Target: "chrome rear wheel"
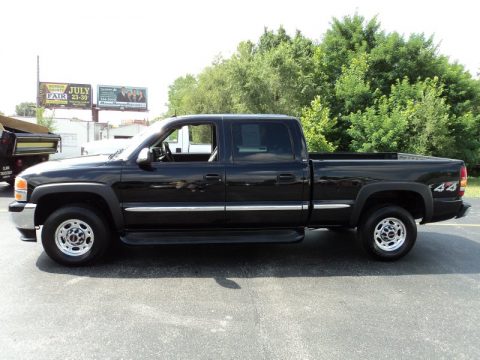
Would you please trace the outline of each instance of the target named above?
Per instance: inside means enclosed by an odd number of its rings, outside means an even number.
[[[415,220],[407,210],[399,206],[393,205],[387,205],[376,209],[372,209],[363,216],[357,229],[359,237],[366,252],[373,257],[380,260],[391,261],[399,259],[407,254],[412,248],[416,241],[417,231]]]
[[[377,245],[381,250],[388,251],[394,251],[401,247],[405,242],[407,235],[407,231],[404,223],[400,219],[392,217],[390,217],[381,220],[375,227],[374,234],[374,238]]]

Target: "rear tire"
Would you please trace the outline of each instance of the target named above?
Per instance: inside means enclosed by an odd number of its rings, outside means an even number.
[[[364,250],[373,258],[385,261],[393,261],[401,258],[407,254],[415,244],[417,235],[417,229],[415,221],[411,214],[403,208],[396,206],[387,206],[373,210],[363,218],[358,228],[358,233]]]
[[[48,256],[58,263],[69,266],[78,266],[94,262],[101,258],[107,249],[110,243],[111,235],[108,224],[105,220],[104,216],[93,208],[81,205],[63,207],[52,213],[46,220],[42,230],[42,242],[44,249]]]

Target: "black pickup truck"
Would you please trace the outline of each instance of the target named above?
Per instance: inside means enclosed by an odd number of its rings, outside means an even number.
[[[147,131],[133,139],[128,148],[109,156],[94,156],[47,162],[28,169],[17,177],[15,189],[16,199],[8,208],[23,240],[36,241],[36,229],[43,224],[41,239],[46,253],[57,262],[67,265],[83,264],[99,258],[115,240],[131,245],[194,243],[280,243],[302,241],[306,228],[356,228],[366,252],[381,260],[395,260],[408,253],[416,241],[417,233],[415,218],[425,223],[465,216],[470,206],[462,201],[467,176],[464,161],[396,153],[372,153],[308,154],[299,120],[281,115],[197,115],[171,118],[154,124]],[[180,128],[188,129],[191,143],[208,145],[209,152],[183,152],[173,144]]]

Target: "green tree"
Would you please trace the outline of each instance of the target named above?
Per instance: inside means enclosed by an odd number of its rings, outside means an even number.
[[[34,117],[36,113],[36,107],[35,103],[31,102],[23,102],[17,105],[16,104],[15,111],[17,116]]]
[[[369,104],[373,94],[370,87],[370,83],[366,78],[368,67],[367,60],[369,56],[365,53],[360,53],[357,57],[353,58],[349,66],[342,66],[342,72],[335,84],[335,92],[336,98],[342,102],[342,106],[346,113],[355,112],[362,109]]]
[[[191,113],[230,113],[232,108],[232,102],[229,79],[228,68],[228,61],[218,57],[213,64],[205,69],[198,77],[198,81],[196,89],[190,98],[190,102],[188,105]]]
[[[190,109],[188,108],[191,98],[194,94],[197,86],[197,81],[195,77],[191,74],[187,74],[186,76],[177,78],[172,85],[169,86],[168,96],[169,102],[168,107],[169,105],[168,113],[166,113],[170,116],[178,114],[187,114]]]
[[[303,129],[307,144],[308,150],[311,152],[331,152],[335,150],[336,146],[327,140],[327,136],[331,133],[336,123],[336,118],[330,118],[330,110],[322,104],[320,97],[316,97],[311,103],[311,106],[303,108],[301,119]]]
[[[340,143],[339,150],[346,150],[351,140],[347,131],[350,111],[364,110],[384,95],[389,96],[393,85],[399,80],[406,78],[412,83],[429,78],[437,77],[444,86],[442,94],[449,106],[449,115],[458,117],[475,109],[474,113],[478,113],[480,98],[480,81],[473,79],[461,64],[450,63],[447,57],[438,54],[438,48],[433,39],[422,34],[413,34],[407,38],[395,32],[386,33],[380,29],[380,25],[375,18],[368,21],[358,15],[334,20],[331,27],[327,32],[320,46],[316,61],[320,94],[339,121],[335,140]],[[371,95],[359,99],[355,97],[355,105],[345,100],[345,96],[338,92],[340,87],[345,87],[345,78],[354,81],[360,89],[368,83]],[[361,74],[358,62],[365,55],[367,67],[365,74]],[[357,77],[363,75],[363,81]]]
[[[434,78],[412,84],[406,79],[393,85],[390,96],[384,95],[371,107],[350,115],[351,126],[348,131],[352,138],[351,149],[357,151],[396,151],[417,153],[429,155],[451,156],[455,139],[450,133],[451,118],[449,112],[449,106],[442,96],[443,86],[439,84],[438,78]]]
[[[54,132],[56,127],[55,126],[54,113],[53,113],[49,116],[45,116],[45,110],[43,107],[39,107],[36,111],[36,116],[37,124],[47,127],[50,132]]]
[[[408,127],[407,116],[405,109],[395,105],[393,101],[388,97],[384,95],[375,102],[374,106],[369,107],[364,110],[353,113],[349,116],[351,125],[347,132],[352,137],[351,146],[351,150],[368,152],[381,151],[389,152],[392,151],[404,151],[406,148],[405,140],[406,141],[405,133]]]
[[[283,43],[291,43],[291,38],[286,32],[283,26],[280,26],[277,32],[272,31],[265,27],[264,32],[259,39],[256,49],[259,53],[266,53],[279,46]]]
[[[281,28],[276,32],[266,30],[256,45],[249,41],[240,43],[235,54],[229,59],[216,59],[212,65],[206,68],[196,77],[190,76],[182,77],[175,80],[169,90],[168,114],[183,112],[198,113],[230,113],[234,112],[253,113],[285,113],[299,116],[303,106],[307,106],[316,93],[313,81],[313,59],[314,45],[312,41],[306,38],[298,31],[293,38],[285,34],[285,30]]]
[[[451,120],[451,132],[454,136],[454,141],[456,145],[451,154],[447,156],[464,160],[470,168],[480,163],[480,114],[474,115],[471,111]]]
[[[379,34],[380,24],[375,17],[367,22],[364,17],[355,14],[353,17],[347,16],[342,19],[333,19],[331,28],[327,31],[320,46],[323,54],[320,64],[328,79],[334,85],[336,80],[342,75],[342,66],[348,66],[352,59],[360,53],[369,53],[377,44]]]

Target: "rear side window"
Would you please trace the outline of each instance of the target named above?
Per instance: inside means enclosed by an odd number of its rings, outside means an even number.
[[[233,149],[233,153],[234,161],[264,162],[279,161],[292,161],[294,158],[289,130],[283,123],[265,122],[267,123],[234,123],[232,127]]]

